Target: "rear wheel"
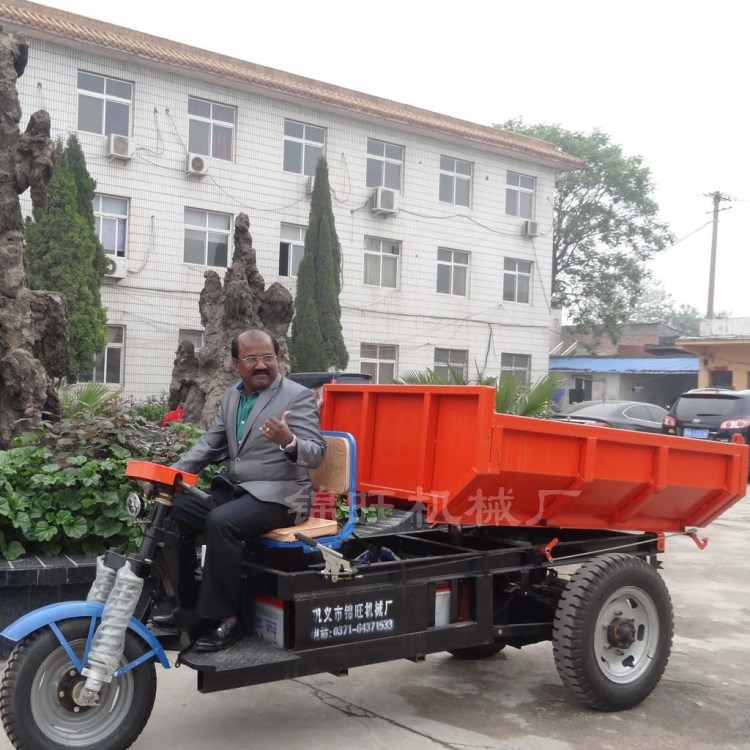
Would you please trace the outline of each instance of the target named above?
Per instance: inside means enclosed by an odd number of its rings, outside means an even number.
[[[150,715],[156,695],[156,675],[153,661],[149,661],[103,685],[97,705],[91,707],[77,705],[75,698],[81,690],[86,678],[78,672],[64,648],[50,629],[46,628],[36,632],[17,645],[10,656],[0,687],[0,714],[5,730],[14,746],[20,750],[61,750],[65,748],[85,748],[89,750],[122,750],[129,747],[142,731]],[[90,619],[75,619],[58,623],[60,630],[79,660],[84,652],[90,623]],[[145,653],[146,645],[132,633],[127,632],[122,666]]]
[[[583,564],[572,577],[561,596],[554,620],[553,641],[555,663],[562,681],[583,704],[596,710],[613,711],[629,709],[644,700],[653,690],[661,678],[670,654],[673,632],[673,616],[671,602],[666,586],[656,570],[641,559],[625,554],[608,554]]]

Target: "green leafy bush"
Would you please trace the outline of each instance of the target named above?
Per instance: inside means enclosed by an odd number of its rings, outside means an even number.
[[[173,463],[192,445],[201,433],[188,425],[162,429],[140,416],[122,411],[112,416],[98,416],[82,412],[17,439],[9,450],[0,452],[0,556],[13,560],[23,554],[53,555],[63,553],[97,554],[114,545],[130,551],[137,544],[139,530],[126,515],[124,499],[130,491],[140,491],[140,484],[124,477],[127,459],[143,459],[166,465]],[[204,480],[217,473],[218,469],[214,466],[205,473]]]
[[[169,411],[168,400],[168,396],[165,392],[158,396],[150,396],[144,401],[133,404],[130,408],[131,413],[138,415],[158,424],[164,415]]]
[[[388,507],[372,505],[367,506],[358,501],[356,509],[356,524],[362,524],[373,523],[380,519],[391,515],[392,510],[389,505]],[[335,520],[340,523],[345,523],[349,517],[349,501],[347,496],[337,496],[335,500]]]

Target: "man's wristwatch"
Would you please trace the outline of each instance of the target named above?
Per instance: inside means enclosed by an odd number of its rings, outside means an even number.
[[[290,452],[296,448],[297,444],[297,438],[293,433],[292,437],[292,441],[288,445],[284,446],[279,446],[280,450],[286,452]]]

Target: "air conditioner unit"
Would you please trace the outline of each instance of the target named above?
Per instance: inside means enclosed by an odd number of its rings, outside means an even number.
[[[522,231],[522,235],[525,237],[529,237],[531,238],[539,236],[538,226],[537,222],[528,220],[523,222]]]
[[[208,165],[207,158],[201,155],[193,154],[187,154],[186,169],[187,174],[201,176],[208,174]]]
[[[123,160],[128,160],[132,158],[134,151],[134,146],[129,137],[121,135],[110,134],[107,139],[107,156],[111,158],[115,158]]]
[[[116,257],[107,255],[107,269],[105,273],[106,278],[110,278],[118,281],[125,278],[127,274],[127,259],[120,257]]]
[[[398,191],[381,187],[374,188],[372,199],[372,214],[389,215],[395,214],[398,210],[398,205],[399,195]]]
[[[306,195],[311,195],[313,191],[315,182],[315,177],[310,175],[307,179],[306,188]]]

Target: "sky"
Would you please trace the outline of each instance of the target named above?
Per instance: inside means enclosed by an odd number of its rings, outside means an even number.
[[[714,310],[750,318],[750,184],[748,78],[750,71],[750,45],[747,38],[750,5],[742,0],[725,0],[717,5],[691,0],[537,0],[511,3],[506,0],[418,1],[291,0],[269,3],[211,0],[209,4],[148,2],[106,3],[101,0],[46,0],[45,4],[264,65],[486,125],[521,116],[528,123],[557,123],[572,131],[604,130],[627,156],[640,156],[651,172],[660,219],[667,223],[679,241],[650,264],[651,271],[677,303],[691,304],[705,314],[708,294],[713,202],[708,194],[718,191],[734,200],[720,203]]]

